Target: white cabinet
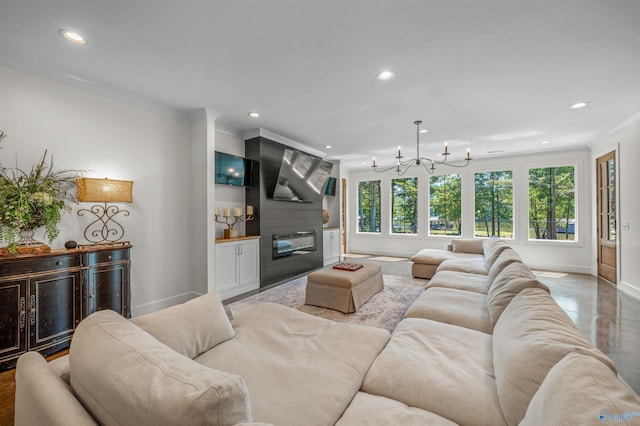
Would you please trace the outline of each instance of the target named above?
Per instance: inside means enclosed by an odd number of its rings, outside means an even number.
[[[339,229],[323,229],[323,242],[324,266],[338,262],[340,260],[341,248],[341,238]]]
[[[215,250],[216,261],[215,280],[216,290],[220,295],[223,300],[254,290],[259,289],[260,283],[260,266],[259,239],[255,238],[254,239],[232,240],[228,242],[217,242]]]

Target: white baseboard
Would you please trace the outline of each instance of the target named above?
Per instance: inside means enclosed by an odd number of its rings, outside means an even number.
[[[593,275],[591,266],[580,266],[560,264],[552,264],[544,263],[546,264],[527,263],[527,266],[533,270],[537,270],[559,272],[563,272],[584,274]]]
[[[638,300],[640,300],[640,288],[634,286],[628,283],[623,281],[619,281],[618,284],[618,289],[625,294]]]
[[[201,294],[194,292],[191,292],[182,294],[163,299],[132,307],[132,317],[136,317],[142,315],[150,313],[172,306],[183,303],[187,301],[197,297],[201,295]]]

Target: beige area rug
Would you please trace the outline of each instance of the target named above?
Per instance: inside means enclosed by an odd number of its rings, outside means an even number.
[[[383,275],[385,288],[370,299],[355,313],[347,314],[337,311],[320,307],[305,305],[306,277],[300,278],[236,302],[229,305],[234,314],[246,309],[255,304],[266,302],[278,303],[312,315],[336,321],[371,326],[386,329],[391,332],[402,318],[407,309],[424,290],[427,280],[416,278]]]

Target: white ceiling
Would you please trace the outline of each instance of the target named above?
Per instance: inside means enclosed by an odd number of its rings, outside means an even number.
[[[421,137],[423,154],[434,155],[447,140],[451,151],[461,157],[469,147],[474,157],[486,157],[491,150],[505,154],[588,146],[640,111],[640,0],[416,0],[286,0],[129,0],[0,0],[0,63],[30,71],[185,117],[191,112],[206,106],[222,114],[217,122],[239,132],[260,127],[326,152],[329,158],[340,158],[353,167],[376,156],[381,163],[401,144],[408,156],[415,151],[415,120],[423,120],[430,132]],[[57,32],[61,28],[79,31],[88,41],[83,47],[69,44]],[[392,81],[377,81],[376,74],[387,67],[397,74]],[[580,100],[590,102],[586,109],[572,110],[568,106]],[[247,117],[249,110],[261,113],[259,120]]]

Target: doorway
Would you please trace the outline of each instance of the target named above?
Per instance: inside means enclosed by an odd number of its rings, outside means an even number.
[[[597,192],[597,199],[598,223],[597,227],[598,243],[597,251],[598,255],[598,277],[602,278],[614,284],[617,284],[616,265],[617,260],[616,249],[617,227],[616,220],[616,181],[615,150],[596,160]]]
[[[342,253],[345,254],[347,253],[347,180],[344,178],[341,179],[342,215]]]

